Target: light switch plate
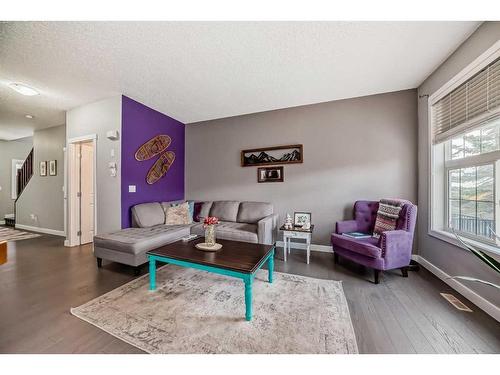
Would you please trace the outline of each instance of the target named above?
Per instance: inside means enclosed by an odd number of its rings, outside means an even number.
[[[135,193],[136,191],[136,185],[129,185],[128,189],[129,193]]]
[[[116,162],[109,162],[108,165],[111,177],[116,177],[117,173],[117,166]]]

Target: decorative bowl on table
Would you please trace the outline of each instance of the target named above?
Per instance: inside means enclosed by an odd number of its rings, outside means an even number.
[[[200,250],[208,252],[214,252],[219,250],[222,248],[222,244],[215,243],[214,245],[209,244],[205,242],[203,242],[201,243],[195,244],[195,247]]]

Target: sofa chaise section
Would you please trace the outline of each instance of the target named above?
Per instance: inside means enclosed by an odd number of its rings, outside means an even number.
[[[174,242],[187,235],[190,234],[190,227],[186,225],[178,225],[168,226],[161,224],[146,228],[128,228],[112,233],[100,235],[94,238],[94,253],[97,258],[105,259],[134,266],[138,266],[147,262],[146,252],[162,246],[169,243]]]

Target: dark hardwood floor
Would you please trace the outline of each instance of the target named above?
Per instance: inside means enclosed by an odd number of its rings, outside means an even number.
[[[372,283],[372,272],[340,258],[340,265],[334,265],[332,253],[312,253],[310,265],[305,264],[305,251],[294,250],[287,263],[282,262],[282,249],[278,249],[275,264],[278,271],[325,279],[342,280],[349,306],[360,353],[500,353],[500,324],[479,309],[424,269],[409,274],[409,278],[403,278],[399,272],[383,273],[379,286]],[[140,350],[71,315],[69,310],[134,279],[133,268],[114,263],[104,263],[103,268],[98,269],[90,245],[71,248],[63,247],[63,238],[45,235],[39,238],[21,241],[8,244],[8,262],[0,267],[0,353],[142,353]],[[471,313],[458,311],[440,296],[440,292],[453,293],[475,311]],[[147,273],[147,267],[143,267],[142,274]]]

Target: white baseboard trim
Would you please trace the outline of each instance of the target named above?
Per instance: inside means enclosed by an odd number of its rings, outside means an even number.
[[[66,239],[64,242],[64,246],[66,247],[70,247],[70,243],[69,240]]]
[[[437,267],[424,258],[418,255],[412,255],[412,259],[428,270],[448,285],[473,303],[495,319],[500,323],[500,308],[487,300],[460,282],[455,279],[451,279],[449,275],[441,269]]]
[[[310,246],[311,251],[324,252],[326,252],[333,253],[332,246],[325,245],[311,244],[311,248]],[[299,249],[306,250],[307,247],[305,243],[291,242],[291,248],[294,249]],[[276,241],[276,246],[279,247],[284,247],[284,242],[282,241]]]
[[[55,230],[46,228],[43,228],[25,225],[20,224],[16,224],[15,227],[17,229],[21,229],[36,232],[47,234],[48,234],[65,237],[65,235],[64,231]]]

